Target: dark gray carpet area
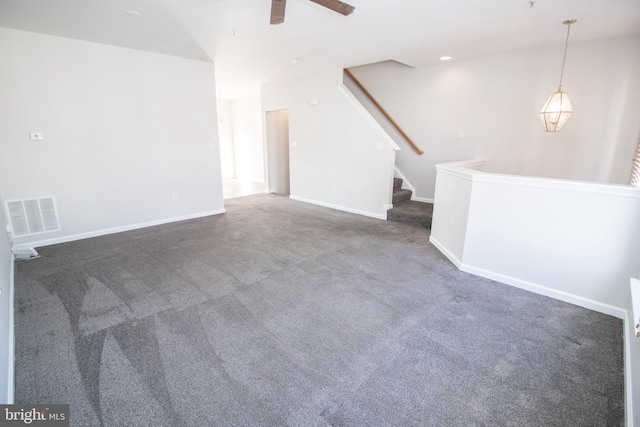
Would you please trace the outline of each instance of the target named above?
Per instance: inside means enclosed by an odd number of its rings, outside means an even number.
[[[41,258],[16,263],[16,403],[70,403],[72,426],[497,426],[624,426],[622,320],[458,271],[428,241],[429,229],[368,218],[289,200],[279,196],[263,194],[227,200],[225,214],[41,248]]]

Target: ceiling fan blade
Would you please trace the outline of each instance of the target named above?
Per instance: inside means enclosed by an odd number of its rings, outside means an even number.
[[[354,11],[355,7],[338,0],[310,0],[313,2],[320,5],[330,9],[345,16],[350,15]]]
[[[271,14],[270,23],[272,25],[282,24],[284,22],[285,12],[286,0],[272,0]]]

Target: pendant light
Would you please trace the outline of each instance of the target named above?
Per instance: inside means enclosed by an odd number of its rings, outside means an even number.
[[[558,90],[550,96],[540,113],[540,118],[544,127],[546,132],[560,132],[565,124],[571,116],[573,112],[567,93],[562,92],[562,81],[568,45],[570,30],[571,25],[578,21],[574,19],[564,21],[563,24],[567,25],[567,34],[565,42],[565,46]]]

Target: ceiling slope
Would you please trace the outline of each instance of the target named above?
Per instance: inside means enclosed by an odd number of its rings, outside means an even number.
[[[177,56],[195,60],[216,62],[218,86],[230,88],[256,87],[266,82],[303,74],[327,67],[347,67],[388,60],[395,60],[413,67],[421,67],[437,63],[442,55],[449,55],[458,60],[522,49],[563,44],[566,30],[562,20],[578,19],[571,32],[571,42],[575,42],[640,33],[640,1],[634,0],[460,0],[348,0],[356,10],[346,17],[308,0],[288,0],[286,6],[286,22],[279,25],[270,25],[271,0],[55,0],[0,0],[0,26]],[[127,11],[138,11],[140,16],[130,16]]]

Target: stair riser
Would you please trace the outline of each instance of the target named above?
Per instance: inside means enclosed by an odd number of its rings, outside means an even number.
[[[399,215],[392,213],[392,209],[387,212],[387,220],[397,222],[423,227],[430,228],[432,224],[432,217],[419,217],[403,215],[401,214]]]
[[[404,201],[394,205],[394,207],[387,211],[387,219],[391,221],[400,222],[416,226],[425,227],[430,228],[432,223],[433,209],[433,205],[434,204],[414,201]]]
[[[393,187],[394,191],[400,189],[401,189],[403,181],[402,179],[398,178],[394,178]]]
[[[412,195],[412,191],[410,190],[405,190],[399,189],[401,190],[394,190],[392,198],[392,202],[394,205],[399,203],[403,201],[410,200]]]
[[[407,189],[402,189],[403,180],[399,178],[394,178],[393,185],[393,189],[392,202],[395,207],[387,211],[387,219],[391,221],[399,222],[422,227],[431,228],[432,216],[433,209],[432,204],[427,204],[419,202],[411,201],[412,191]]]

